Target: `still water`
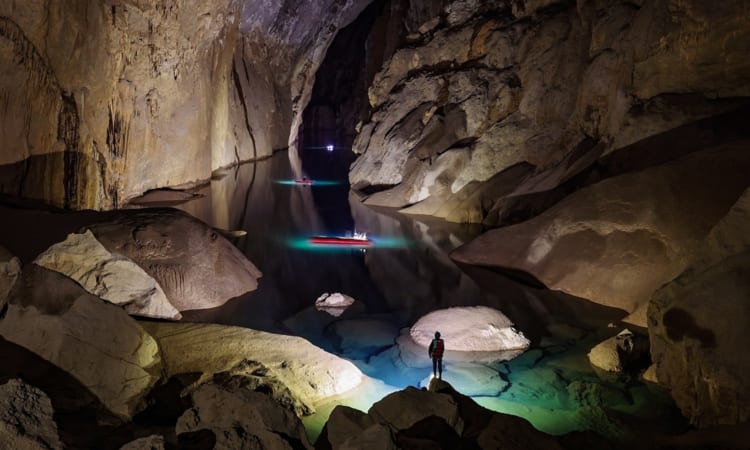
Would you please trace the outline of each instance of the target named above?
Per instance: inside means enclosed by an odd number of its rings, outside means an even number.
[[[592,346],[609,336],[606,324],[620,319],[626,314],[480,268],[456,266],[446,255],[481,232],[478,226],[453,224],[435,219],[407,216],[391,211],[367,207],[351,195],[344,175],[350,159],[326,152],[312,153],[305,161],[306,177],[323,182],[304,185],[294,183],[287,154],[281,152],[266,160],[246,164],[222,172],[200,191],[201,197],[176,206],[221,229],[247,231],[247,235],[233,241],[263,273],[258,289],[215,309],[183,313],[185,320],[219,323],[300,336],[333,353],[351,360],[366,374],[395,389],[424,383],[431,369],[406,367],[400,360],[394,342],[402,330],[430,311],[455,306],[486,305],[501,309],[532,342],[532,348],[512,361],[486,365],[447,363],[444,378],[488,408],[521,416],[543,431],[555,434],[591,429],[616,440],[639,434],[645,421],[660,431],[684,426],[669,399],[634,379],[599,380],[585,357]],[[306,245],[306,238],[313,235],[342,235],[365,231],[376,245],[365,250],[348,248],[328,249]],[[339,318],[314,308],[315,299],[324,293],[339,292],[357,299]],[[314,437],[333,405],[305,422]],[[358,406],[365,409],[370,405],[366,401]]]

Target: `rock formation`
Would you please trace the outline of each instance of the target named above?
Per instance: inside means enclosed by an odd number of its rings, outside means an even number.
[[[134,261],[158,282],[172,304],[179,310],[202,309],[220,306],[230,299],[255,289],[261,272],[220,233],[198,220],[180,211],[171,209],[136,210],[122,215],[112,221],[91,225],[90,229],[108,251],[126,256]]]
[[[658,382],[668,389],[685,416],[699,427],[747,422],[750,418],[750,408],[746,399],[750,394],[750,385],[745,375],[750,369],[750,359],[746,350],[750,337],[747,319],[750,315],[750,306],[747,301],[749,291],[750,241],[746,232],[750,226],[750,191],[745,191],[728,213],[713,229],[698,250],[698,256],[691,266],[656,292],[651,299],[648,312],[652,356]]]
[[[304,449],[311,449],[305,431],[299,418],[273,401],[268,395],[241,389],[229,390],[213,384],[202,385],[192,395],[193,407],[184,413],[177,422],[176,431],[179,440],[186,433],[194,433],[204,430],[210,430],[215,437],[215,448],[238,449],[252,448],[267,449],[285,448]]]
[[[533,275],[548,287],[636,314],[628,320],[645,328],[645,309],[651,294],[686,268],[694,253],[696,246],[727,211],[748,183],[746,174],[750,167],[743,143],[733,143],[694,153],[680,160],[630,174],[610,178],[577,191],[533,219],[514,225],[489,231],[451,255],[459,261],[475,264],[520,269]]]
[[[582,4],[555,1],[477,2],[460,0],[445,2],[442,14],[435,13],[386,63],[368,90],[372,112],[353,145],[359,157],[349,172],[352,186],[370,194],[368,204],[407,208],[406,212],[434,215],[452,220],[501,224],[514,214],[520,196],[550,191],[600,159],[641,140],[740,105],[749,94],[750,67],[743,62],[741,46],[750,41],[746,17],[741,0],[727,2],[721,10],[709,8],[698,0],[675,2],[668,0],[632,3],[615,0]]]
[[[275,380],[291,392],[291,398],[301,406],[292,405],[300,413],[310,413],[321,400],[347,391],[359,385],[363,378],[362,373],[351,363],[317,348],[302,338],[268,333],[243,328],[209,324],[180,324],[144,322],[142,326],[157,340],[165,361],[167,374],[171,376],[179,374],[200,373],[201,377],[196,383],[210,381],[216,373],[227,372],[231,375],[244,372],[267,379],[271,383]],[[249,366],[250,370],[241,370],[243,365]]]
[[[156,341],[150,336],[123,310],[88,293],[67,277],[35,265],[28,265],[11,292],[7,311],[0,322],[0,336],[33,352],[70,374],[93,393],[109,411],[122,419],[130,419],[139,408],[141,400],[160,377],[161,360]]]
[[[507,448],[556,449],[563,448],[554,438],[536,430],[524,419],[487,410],[455,391],[449,384],[439,380],[432,380],[428,390],[420,390],[410,387],[385,397],[370,408],[367,414],[345,407],[339,406],[335,408],[323,432],[316,443],[316,448],[348,449],[363,448],[392,449],[397,448],[475,448],[488,449]]]
[[[34,449],[59,450],[63,448],[53,416],[54,412],[49,398],[44,392],[17,379],[13,379],[0,386],[0,447],[8,449]]]
[[[70,234],[65,241],[54,245],[35,259],[34,263],[38,265],[70,277],[90,293],[102,299],[123,307],[130,314],[157,318],[180,319],[181,315],[168,300],[164,292],[156,281],[137,265],[126,257],[112,255],[98,242],[89,229],[81,234]]]

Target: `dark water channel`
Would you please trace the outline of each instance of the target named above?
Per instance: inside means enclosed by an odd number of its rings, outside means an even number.
[[[625,440],[648,433],[679,431],[685,428],[671,401],[662,393],[638,381],[636,377],[602,380],[594,373],[585,356],[592,346],[622,329],[606,325],[616,324],[626,313],[523,283],[483,268],[456,266],[446,254],[482,231],[476,226],[453,224],[434,219],[409,217],[387,210],[368,208],[350,196],[346,180],[337,178],[346,173],[351,153],[328,153],[322,148],[307,155],[304,167],[309,178],[327,181],[320,185],[302,186],[287,182],[293,178],[285,151],[260,162],[241,165],[215,176],[200,198],[178,206],[216,227],[249,233],[234,242],[263,273],[258,289],[219,308],[184,313],[185,320],[218,323],[302,336],[320,347],[353,361],[364,373],[397,389],[425,382],[430,369],[407,367],[400,361],[394,341],[402,328],[408,327],[427,312],[453,306],[488,305],[502,310],[533,343],[526,353],[510,361],[484,365],[446,364],[445,378],[486,407],[524,417],[540,429],[556,435],[576,430],[593,430],[612,439]],[[340,235],[355,231],[368,233],[376,243],[375,248],[326,250],[305,245],[309,235]],[[342,292],[357,301],[338,318],[314,309],[314,301],[324,292]],[[324,417],[305,424],[318,428]]]

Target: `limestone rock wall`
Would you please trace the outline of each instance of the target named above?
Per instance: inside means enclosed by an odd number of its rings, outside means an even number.
[[[4,72],[0,80],[3,143],[2,162],[4,166],[3,191],[69,208],[96,208],[117,206],[130,197],[156,186],[193,182],[210,177],[212,124],[222,90],[221,80],[231,58],[238,20],[238,0],[224,0],[208,3],[188,0],[103,2],[33,0],[4,2],[0,9],[3,31],[0,43]]]
[[[690,267],[654,294],[649,305],[648,314],[651,351],[657,378],[670,392],[685,416],[700,427],[747,422],[750,418],[750,410],[747,399],[750,395],[750,386],[745,375],[750,369],[750,361],[746,349],[750,334],[747,325],[750,315],[750,305],[747,300],[750,293],[750,240],[746,234],[750,223],[750,191],[746,191],[725,216],[713,229],[697,251],[699,255]]]
[[[750,66],[744,56],[750,37],[747,5],[741,1],[725,1],[719,9],[698,1],[657,0],[630,2],[615,0],[567,2],[551,1],[478,2],[459,0],[447,3],[442,12],[426,22],[377,74],[369,92],[372,114],[356,139],[353,150],[360,155],[349,172],[352,186],[372,195],[365,201],[370,204],[407,208],[406,212],[435,215],[451,220],[503,224],[501,199],[552,190],[601,158],[641,140],[746,102],[750,77]]]
[[[338,28],[352,20],[365,4],[365,0],[334,0],[296,4],[258,0],[223,0],[208,2],[193,0],[117,0],[108,2],[36,0],[8,0],[0,5],[0,192],[43,201],[61,207],[106,209],[121,206],[129,199],[156,187],[192,184],[210,179],[212,170],[238,162],[266,156],[295,140],[302,110],[308,100],[316,69]]]

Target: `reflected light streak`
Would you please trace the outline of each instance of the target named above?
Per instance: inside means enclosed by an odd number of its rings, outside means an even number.
[[[333,180],[306,180],[310,182],[304,182],[293,179],[283,179],[281,180],[274,180],[275,183],[284,185],[305,186],[333,186],[343,184],[339,181]]]
[[[358,250],[362,248],[373,249],[390,249],[407,248],[412,246],[413,242],[402,237],[378,237],[368,236],[370,244],[357,245],[355,242],[350,245],[321,244],[310,242],[310,236],[296,236],[286,239],[286,245],[291,248],[300,250],[322,252],[336,252]]]

